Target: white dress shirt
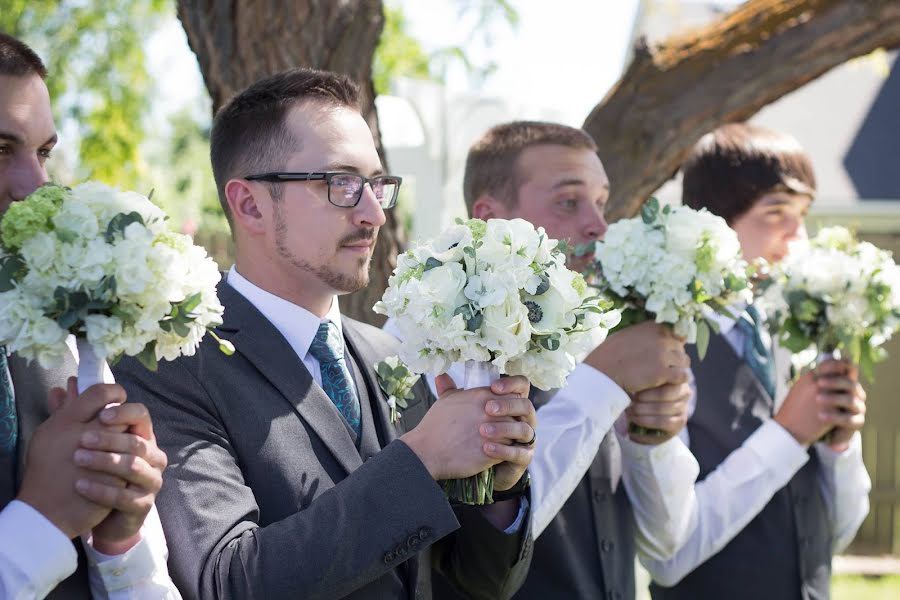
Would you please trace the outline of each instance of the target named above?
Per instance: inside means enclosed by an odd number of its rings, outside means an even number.
[[[0,598],[21,600],[43,598],[65,579],[74,573],[77,567],[77,555],[71,541],[54,525],[40,513],[24,502],[13,500],[0,513]],[[181,596],[170,579],[167,568],[168,549],[155,505],[148,514],[140,531],[142,540],[124,554],[113,556],[102,554],[93,548],[90,538],[82,539],[87,558],[91,594],[97,600],[138,600],[153,599],[180,600]],[[77,362],[78,358],[74,337],[70,336],[67,342]],[[113,382],[108,366],[103,376],[106,382]]]
[[[664,560],[639,552],[640,560],[656,581],[665,586],[674,585],[701,564],[722,549],[756,517],[778,490],[785,486],[808,460],[807,448],[798,443],[792,435],[773,419],[768,419],[702,481],[696,484],[690,494],[690,515],[684,542],[670,559]],[[862,459],[861,438],[857,432],[846,451],[837,453],[821,443],[815,445],[820,461],[820,488],[828,509],[831,531],[833,552],[839,552],[849,544],[868,512],[871,483]],[[718,323],[720,331],[739,357],[743,357],[744,335],[735,325],[736,320],[710,312],[710,317]],[[696,405],[696,387],[692,379],[693,392],[689,408],[691,415]],[[680,435],[685,445],[689,447],[689,431],[685,428]],[[776,398],[775,412],[780,408],[783,398]],[[743,313],[743,307],[737,307],[734,313]],[[722,401],[717,398],[703,401]]]
[[[575,490],[595,458],[603,439],[618,420],[624,425],[623,410],[631,403],[628,394],[603,373],[581,362],[568,377],[566,385],[555,394],[552,399],[537,410],[535,454],[529,469],[532,481],[532,528],[535,539],[542,533]],[[617,431],[616,439],[621,449],[621,472],[637,523],[636,544],[650,556],[667,557],[674,551],[685,534],[690,513],[690,493],[700,468],[693,456],[680,440],[674,438],[657,446],[646,446],[629,441],[626,431]],[[456,383],[463,382],[464,365],[456,362],[448,372]],[[400,333],[393,321],[389,319],[383,328],[399,338]],[[435,391],[434,376],[428,376],[429,385]],[[613,473],[613,485],[619,478]]]
[[[309,311],[289,301],[279,297],[253,284],[232,267],[227,276],[227,282],[261,312],[266,319],[270,321],[288,342],[318,384],[322,384],[320,364],[309,351],[321,323],[326,320],[332,321],[337,328],[339,335],[343,335],[340,311],[337,297],[332,303],[327,314],[321,319]],[[351,380],[350,385],[355,387],[355,383]]]

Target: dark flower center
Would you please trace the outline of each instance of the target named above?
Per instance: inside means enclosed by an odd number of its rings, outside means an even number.
[[[541,308],[536,302],[528,300],[524,302],[524,304],[528,310],[528,318],[531,323],[536,323],[542,321],[543,313]]]

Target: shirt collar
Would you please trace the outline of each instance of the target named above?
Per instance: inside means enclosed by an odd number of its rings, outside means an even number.
[[[720,313],[706,306],[704,312],[706,317],[718,326],[720,335],[726,335],[737,325],[737,319],[746,311],[747,303],[741,302],[728,307],[729,312],[734,316],[728,316]]]
[[[308,310],[273,294],[255,285],[244,277],[232,266],[227,275],[227,283],[242,295],[262,313],[278,330],[285,338],[302,361],[306,356],[322,321],[331,320],[337,327],[339,334],[343,335],[339,304],[335,295],[330,308],[324,319],[320,319]]]

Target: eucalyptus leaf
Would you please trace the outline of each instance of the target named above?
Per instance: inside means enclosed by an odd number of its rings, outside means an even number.
[[[697,325],[697,337],[696,342],[698,357],[703,360],[707,352],[710,339],[710,330],[709,326],[705,320],[701,320]]]

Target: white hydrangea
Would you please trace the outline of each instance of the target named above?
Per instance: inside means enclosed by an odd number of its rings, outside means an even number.
[[[685,206],[668,206],[661,208],[655,199],[649,199],[639,217],[620,220],[610,226],[602,241],[596,243],[594,253],[595,284],[616,300],[618,306],[633,313],[631,322],[648,318],[672,325],[675,332],[691,343],[696,341],[700,324],[709,305],[725,307],[750,299],[750,288],[747,276],[747,263],[742,259],[740,244],[736,234],[722,219],[704,210],[697,211]]]
[[[375,311],[393,318],[404,341],[398,357],[415,373],[443,373],[455,362],[490,362],[501,373],[526,375],[537,388],[548,389],[561,386],[576,362],[603,340],[609,328],[618,322],[618,312],[601,310],[597,299],[589,297],[588,287],[581,276],[566,269],[557,242],[523,219],[480,221],[475,219],[450,227],[433,240],[415,245],[400,257],[381,301],[376,304]]]
[[[841,226],[821,229],[814,239],[791,244],[790,254],[773,270],[768,286],[760,300],[783,344],[798,355],[797,361],[806,364],[820,352],[842,351],[851,360],[861,364],[866,371],[885,356],[881,347],[900,326],[900,271],[891,254],[867,242],[858,242],[850,231]]]
[[[86,337],[100,356],[111,360],[123,355],[142,355],[145,364],[194,353],[206,331],[221,323],[223,310],[215,291],[221,273],[203,248],[194,245],[189,237],[169,232],[164,213],[146,198],[133,192],[123,192],[92,181],[69,190],[56,186],[41,189],[40,210],[48,211],[48,197],[57,197],[49,231],[41,227],[29,231],[28,206],[10,208],[9,236],[21,245],[17,252],[4,247],[0,260],[18,259],[23,267],[12,279],[2,282],[9,290],[0,294],[0,342],[29,360],[37,360],[46,368],[58,363],[67,350],[63,342],[70,333]],[[182,309],[190,298],[197,298],[186,315]],[[176,306],[183,314],[172,317]]]

